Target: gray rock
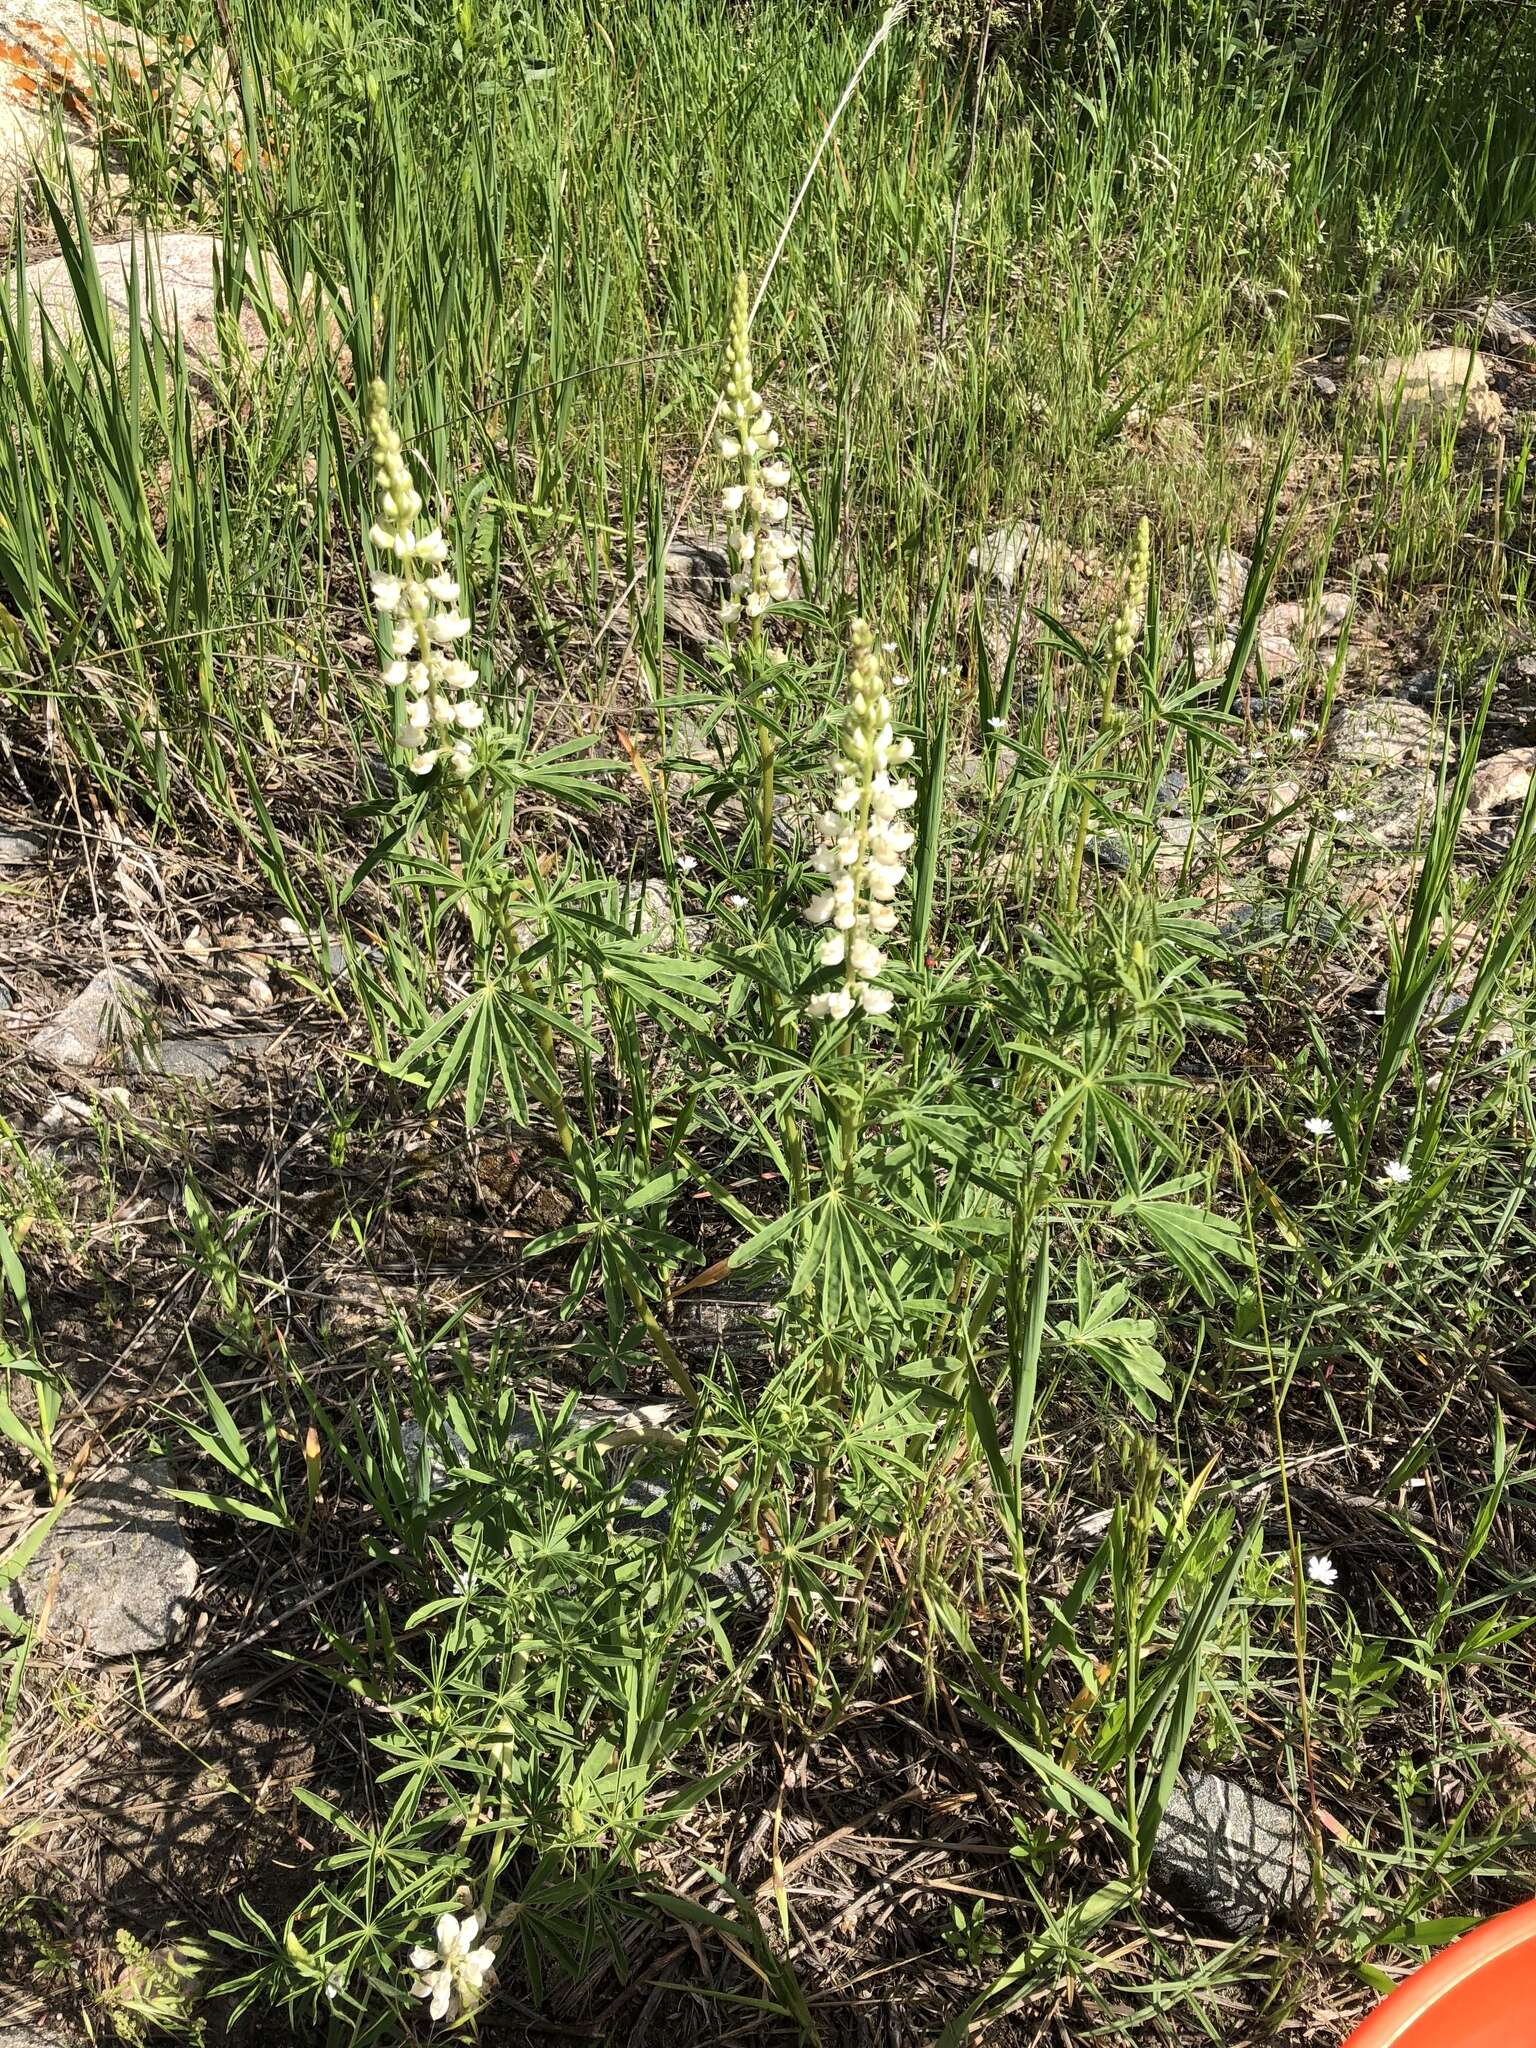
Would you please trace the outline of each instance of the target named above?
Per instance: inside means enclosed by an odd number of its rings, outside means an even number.
[[[1315,395],[1327,402],[1337,399],[1339,387],[1335,379],[1325,373],[1313,371],[1308,380]]]
[[[1448,690],[1447,680],[1440,671],[1434,668],[1425,668],[1414,672],[1400,684],[1400,694],[1406,701],[1421,707],[1432,707]]]
[[[1536,317],[1530,310],[1507,299],[1497,297],[1479,302],[1473,317],[1481,321],[1484,337],[1496,350],[1512,355],[1536,354]]]
[[[1517,832],[1536,772],[1536,746],[1510,748],[1480,762],[1472,777],[1466,812],[1460,822],[1460,837],[1485,858],[1496,858],[1508,850]]]
[[[222,288],[224,257],[219,237],[199,232],[142,230],[126,240],[95,243],[91,253],[98,272],[108,327],[124,351],[134,318],[146,338],[156,326],[167,338],[178,332],[190,363],[203,370],[220,359],[226,341],[236,338],[252,359],[264,354],[268,340],[254,300],[268,296],[276,312],[288,316],[288,294],[277,260],[247,253],[245,268],[250,290],[235,321],[226,321]],[[74,282],[64,256],[44,257],[27,266],[26,282],[36,312],[62,337],[71,338],[82,332],[82,316]],[[36,349],[40,318],[31,321]]]
[[[1304,922],[1288,914],[1284,905],[1274,900],[1235,903],[1217,930],[1235,954],[1273,948],[1293,941],[1332,944],[1340,935],[1342,927],[1336,913],[1321,904],[1309,904]]]
[[[1449,416],[1463,425],[1485,433],[1495,432],[1505,417],[1505,405],[1491,386],[1485,362],[1477,352],[1457,347],[1438,347],[1360,367],[1364,387],[1405,424],[1424,424]]]
[[[144,1034],[150,995],[144,983],[129,969],[111,966],[101,969],[77,995],[34,1033],[29,1043],[32,1053],[65,1068],[91,1068],[110,1042]]]
[[[1536,769],[1536,746],[1525,746],[1506,750],[1481,761],[1473,773],[1468,794],[1468,812],[1486,817],[1489,813],[1518,811],[1526,801]]]
[[[1112,830],[1101,834],[1090,835],[1084,843],[1084,855],[1099,869],[1108,873],[1127,873],[1131,864],[1130,850],[1125,836],[1118,831]]]
[[[684,1295],[675,1304],[673,1333],[681,1351],[691,1359],[713,1359],[721,1354],[738,1364],[765,1356],[783,1312],[781,1299],[739,1288],[729,1294],[714,1288]]]
[[[26,866],[41,860],[46,856],[46,845],[40,834],[26,830],[13,831],[0,831],[0,867]]]
[[[1209,1772],[1190,1770],[1180,1776],[1155,1834],[1151,1875],[1156,1888],[1173,1902],[1197,1910],[1233,1936],[1259,1932],[1277,1920],[1303,1912],[1311,1892],[1311,1863],[1305,1832],[1290,1810],[1238,1783]]]
[[[685,914],[680,935],[670,889],[665,879],[657,877],[647,880],[625,909],[622,921],[634,925],[637,936],[651,940],[659,948],[678,951],[680,938],[685,940],[689,950],[696,950],[707,942],[709,931],[708,919]]]
[[[0,1016],[14,1008],[14,992],[4,981],[0,979]]]
[[[1350,617],[1354,601],[1349,593],[1324,591],[1314,602],[1286,601],[1271,606],[1260,618],[1259,631],[1261,642],[1266,638],[1296,642],[1308,638],[1323,642],[1336,640]]]
[[[723,535],[707,538],[680,533],[668,543],[664,557],[664,574],[667,580],[690,588],[702,597],[718,599],[729,588],[730,566]]]
[[[1441,746],[1441,730],[1421,707],[1396,697],[1381,697],[1344,705],[1334,713],[1328,728],[1328,745],[1338,765],[1346,770],[1438,764]]]
[[[989,531],[968,557],[968,568],[973,581],[1001,595],[1009,595],[1022,580],[1026,585],[1039,575],[1067,566],[1067,552],[1060,543],[1050,542],[1036,523],[1022,518]]]
[[[275,1043],[271,1034],[241,1033],[227,1036],[198,1035],[167,1039],[155,1044],[146,1044],[133,1051],[130,1062],[137,1071],[191,1084],[207,1084],[217,1079],[236,1058],[258,1058]]]
[[[44,2031],[28,2023],[12,2022],[0,2025],[0,2048],[76,2048],[73,2041],[58,2033]]]
[[[183,1539],[173,1502],[166,1497],[170,1474],[162,1460],[112,1467],[81,1487],[20,1579],[17,1592],[25,1613],[39,1615],[52,1591],[49,1632],[76,1640],[97,1657],[114,1658],[148,1654],[167,1645],[186,1627],[199,1570]]]
[[[1200,585],[1216,619],[1223,622],[1235,618],[1240,612],[1251,569],[1251,559],[1232,549],[1222,548],[1214,559],[1202,562]]]

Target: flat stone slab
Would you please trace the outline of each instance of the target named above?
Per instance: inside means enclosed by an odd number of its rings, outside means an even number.
[[[223,254],[218,236],[190,231],[157,233],[148,231],[127,239],[93,244],[93,253],[113,333],[125,341],[134,315],[131,288],[137,277],[139,330],[147,337],[156,327],[167,338],[179,331],[188,359],[196,367],[208,367],[220,361],[226,334],[219,316]],[[62,338],[72,339],[83,331],[75,285],[64,257],[58,256],[29,263],[25,277],[34,307]],[[239,340],[253,359],[265,352],[268,336],[249,297],[242,303],[238,319]],[[268,260],[265,281],[275,311],[287,314],[287,292],[274,261]],[[246,277],[261,291],[262,274],[257,257],[247,256]]]
[[[1444,731],[1421,706],[1399,697],[1380,697],[1346,704],[1334,712],[1328,727],[1328,746],[1340,766],[1346,769],[1394,767],[1438,764]]]
[[[1232,1935],[1256,1934],[1278,1919],[1302,1913],[1311,1899],[1311,1860],[1305,1833],[1292,1811],[1236,1782],[1208,1771],[1188,1771],[1179,1778],[1158,1827],[1153,1848],[1152,1875],[1154,1886],[1174,1903],[1197,1910]]]
[[[19,1579],[17,1590],[23,1613],[36,1618],[47,1605],[49,1634],[77,1642],[98,1658],[118,1658],[148,1654],[168,1646],[184,1630],[198,1581],[198,1568],[182,1537],[174,1502],[167,1496],[171,1478],[163,1460],[109,1468],[81,1488]]]
[[[271,1047],[274,1036],[264,1033],[238,1033],[225,1036],[194,1035],[145,1044],[135,1050],[131,1063],[139,1072],[194,1085],[206,1085],[218,1079],[236,1059],[260,1059]]]

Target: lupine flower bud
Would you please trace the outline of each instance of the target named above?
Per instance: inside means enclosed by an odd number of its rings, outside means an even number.
[[[485,711],[469,694],[478,679],[475,669],[450,650],[471,631],[470,620],[457,612],[459,583],[443,569],[449,556],[446,540],[436,526],[418,537],[411,526],[423,509],[389,413],[386,387],[376,379],[370,389],[369,428],[373,443],[381,517],[368,530],[372,544],[393,566],[370,579],[373,601],[382,618],[394,621],[385,637],[390,657],[380,672],[385,686],[408,692],[397,737],[412,772],[423,776],[442,760],[451,779],[464,782],[474,772],[475,758],[469,735],[482,725]]]
[[[1124,598],[1111,628],[1110,643],[1110,659],[1117,665],[1128,662],[1139,637],[1145,616],[1150,576],[1150,530],[1148,518],[1143,514],[1138,523],[1131,556],[1127,566]]]
[[[803,913],[809,924],[834,927],[817,951],[821,967],[843,967],[842,984],[813,996],[807,1006],[810,1016],[840,1022],[858,1006],[868,1018],[884,1017],[894,1007],[894,993],[876,982],[888,959],[873,935],[888,936],[898,927],[894,899],[907,873],[904,858],[917,838],[910,826],[894,822],[917,801],[915,784],[889,771],[911,759],[911,742],[893,738],[889,652],[877,648],[867,623],[856,618],[850,629],[848,703],[833,804],[819,819],[820,845],[811,866],[833,885],[813,897]]]

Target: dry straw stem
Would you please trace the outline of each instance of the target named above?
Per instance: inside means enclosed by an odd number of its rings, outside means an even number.
[[[900,0],[888,9],[864,50],[826,124],[808,166],[790,206],[751,303],[748,324],[755,319],[811,183],[840,120],[850,102],[867,67],[907,11],[909,0]],[[718,396],[697,448],[676,513],[667,532],[663,555],[673,546],[695,495],[702,465],[711,448],[716,427],[724,400]],[[638,569],[615,600],[598,629],[597,639],[605,637],[628,606],[642,578]]]

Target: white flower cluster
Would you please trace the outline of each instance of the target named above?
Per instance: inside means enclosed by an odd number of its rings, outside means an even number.
[[[480,2002],[495,1965],[495,1951],[490,1946],[474,1947],[479,1931],[479,1919],[471,1914],[461,1921],[452,1913],[443,1913],[435,1925],[436,1948],[416,1947],[410,1951],[410,1965],[417,1974],[411,1995],[428,2001],[428,2014],[435,2021],[473,2011]]]
[[[777,454],[781,439],[760,392],[754,389],[750,344],[750,308],[747,276],[738,272],[734,289],[724,399],[725,425],[719,439],[719,451],[736,472],[721,493],[731,565],[730,591],[720,608],[723,625],[735,625],[743,615],[758,621],[773,603],[790,597],[789,568],[795,557],[795,545],[784,530],[790,507],[784,492],[791,478],[788,466]]]
[[[446,570],[448,546],[439,528],[418,535],[413,526],[423,507],[389,414],[386,387],[378,379],[371,385],[369,423],[375,458],[380,513],[368,536],[389,565],[371,579],[373,604],[392,624],[389,659],[381,672],[385,685],[406,690],[405,708],[397,737],[415,774],[425,775],[442,759],[455,780],[466,780],[475,767],[471,735],[483,724],[484,710],[472,694],[478,671],[455,650],[470,630],[470,620],[458,612],[459,584]]]
[[[869,1018],[887,1015],[895,1001],[892,991],[876,983],[888,960],[879,943],[897,928],[895,897],[906,876],[906,858],[917,836],[901,817],[917,800],[913,781],[890,772],[912,760],[912,741],[892,737],[891,646],[877,647],[868,624],[855,618],[850,629],[849,706],[844,721],[834,804],[819,819],[820,846],[812,865],[830,884],[807,905],[804,915],[812,925],[832,927],[819,947],[819,965],[844,969],[841,983],[812,997],[807,1010],[812,1017],[842,1021],[857,1007]]]

